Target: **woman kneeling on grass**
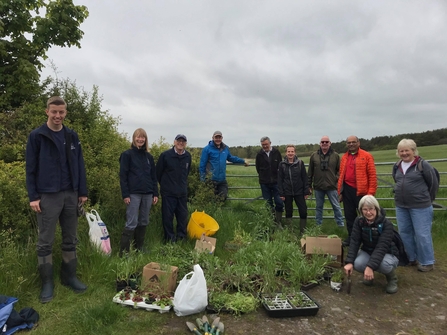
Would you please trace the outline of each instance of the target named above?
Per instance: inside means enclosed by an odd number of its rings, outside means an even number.
[[[390,294],[396,293],[398,289],[395,271],[399,262],[398,258],[399,252],[393,241],[394,232],[393,225],[385,216],[385,211],[381,209],[377,200],[374,196],[366,195],[359,201],[359,209],[361,216],[357,217],[354,223],[351,238],[348,255],[346,259],[346,264],[344,268],[346,274],[350,275],[354,269],[364,274],[363,283],[368,286],[373,285],[374,275],[374,271],[385,274],[387,281],[386,292]]]

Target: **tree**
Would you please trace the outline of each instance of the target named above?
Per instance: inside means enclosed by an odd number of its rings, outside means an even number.
[[[81,23],[87,18],[88,12],[85,6],[75,6],[72,0],[57,0],[53,1],[37,0],[1,0],[0,6],[0,112],[5,113],[21,106],[25,102],[33,101],[38,97],[40,92],[39,81],[40,77],[39,72],[43,66],[42,61],[47,58],[46,54],[51,46],[69,47],[74,46],[80,47],[80,43],[83,33],[79,28]],[[41,11],[44,15],[40,15]]]

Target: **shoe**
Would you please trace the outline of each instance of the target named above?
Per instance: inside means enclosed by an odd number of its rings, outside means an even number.
[[[433,264],[425,265],[421,265],[419,264],[417,268],[419,270],[417,271],[424,272],[428,272],[433,270],[434,269],[434,265]]]
[[[418,264],[417,260],[413,260],[415,261],[410,261],[408,264],[408,266],[417,266]]]
[[[373,286],[374,282],[373,278],[372,280],[365,280],[365,279],[362,281],[364,285],[369,286]]]
[[[346,238],[342,243],[342,244],[344,247],[348,247],[350,244],[350,237]]]

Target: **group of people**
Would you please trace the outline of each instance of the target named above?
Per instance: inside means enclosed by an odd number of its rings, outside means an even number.
[[[263,197],[275,214],[275,220],[280,226],[284,205],[286,210],[286,221],[290,222],[292,217],[292,200],[297,204],[300,218],[300,232],[306,227],[307,209],[305,200],[314,192],[316,201],[316,225],[322,225],[324,201],[326,194],[332,206],[336,223],[340,227],[344,226],[340,202],[343,204],[348,236],[342,245],[350,247],[344,268],[347,275],[351,275],[353,268],[364,274],[364,284],[372,285],[375,271],[385,274],[387,280],[386,293],[397,293],[397,278],[395,270],[399,263],[399,251],[393,240],[394,234],[393,225],[386,217],[385,213],[374,196],[377,189],[377,176],[373,155],[360,148],[360,140],[355,136],[349,136],[346,141],[347,152],[340,157],[331,147],[329,136],[323,136],[320,141],[320,148],[310,156],[307,177],[304,165],[296,155],[294,145],[287,145],[284,160],[276,148],[272,147],[269,137],[261,137],[261,148],[256,157],[256,166]],[[431,231],[433,216],[433,208],[432,204],[439,186],[439,180],[433,167],[419,156],[415,141],[403,138],[398,144],[397,155],[400,159],[393,168],[394,188],[397,224],[410,264],[423,273],[433,270],[435,261]]]
[[[388,281],[386,291],[394,294],[397,290],[397,278],[395,272],[398,262],[396,248],[392,241],[393,227],[374,197],[377,187],[376,171],[372,155],[360,148],[360,140],[355,136],[349,136],[346,141],[348,151],[341,157],[333,150],[328,136],[322,136],[319,150],[311,155],[307,172],[303,161],[296,156],[294,145],[287,145],[284,159],[267,136],[261,138],[261,148],[256,157],[256,168],[263,197],[274,214],[275,220],[280,226],[284,209],[287,224],[291,222],[293,214],[293,201],[297,205],[300,218],[300,233],[306,228],[307,212],[306,200],[314,191],[316,200],[316,223],[322,225],[324,200],[326,195],[331,203],[337,225],[344,226],[340,203],[343,201],[348,237],[343,244],[349,247],[345,270],[348,275],[354,269],[364,273],[364,284],[372,285],[375,270],[385,274]],[[53,299],[54,289],[52,252],[57,222],[61,225],[62,248],[61,282],[78,293],[84,292],[88,287],[76,277],[77,259],[76,253],[78,216],[80,207],[87,201],[86,173],[81,145],[77,133],[62,124],[67,114],[66,102],[56,95],[48,100],[46,108],[47,122],[30,133],[26,148],[26,182],[31,209],[37,214],[38,232],[37,248],[38,268],[42,283],[40,302],[45,303]],[[120,254],[128,252],[132,243],[136,249],[142,251],[151,207],[159,201],[158,184],[162,200],[162,218],[165,242],[174,242],[186,238],[187,215],[187,178],[191,169],[191,154],[186,150],[187,138],[181,133],[175,137],[173,147],[161,154],[156,164],[148,149],[148,136],[140,127],[133,133],[131,147],[120,155],[120,183],[123,201],[126,205],[126,222],[120,239]],[[435,262],[431,232],[433,213],[432,205],[439,183],[434,168],[419,156],[414,140],[404,139],[398,145],[397,154],[400,159],[393,170],[396,213],[399,230],[411,264],[423,272],[432,270]],[[208,145],[202,151],[199,169],[201,181],[210,180],[217,196],[223,200],[227,199],[226,161],[249,166],[244,159],[231,155],[228,146],[224,144],[222,132],[215,131]],[[177,222],[176,233],[173,224],[174,216]]]

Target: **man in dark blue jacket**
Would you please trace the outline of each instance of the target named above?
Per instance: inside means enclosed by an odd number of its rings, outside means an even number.
[[[37,213],[38,233],[37,249],[38,267],[42,283],[40,300],[43,304],[52,300],[54,288],[52,250],[57,222],[59,221],[62,233],[62,253],[61,280],[62,284],[70,287],[77,293],[83,292],[88,288],[76,276],[77,261],[76,252],[78,219],[77,214],[78,205],[82,206],[87,200],[86,174],[81,146],[77,133],[62,124],[67,114],[66,103],[62,98],[56,96],[48,99],[46,113],[48,118],[46,123],[31,132],[28,139],[26,150],[26,182],[31,209]]]
[[[162,219],[164,231],[164,238],[165,242],[175,242],[179,240],[183,240],[186,236],[187,220],[188,213],[187,206],[187,180],[191,167],[191,156],[189,152],[185,150],[187,139],[185,135],[179,133],[175,138],[173,147],[161,154],[156,165],[156,172],[158,181],[160,185],[160,191],[162,198]],[[177,225],[177,233],[175,236],[173,222],[174,216],[176,217]]]

